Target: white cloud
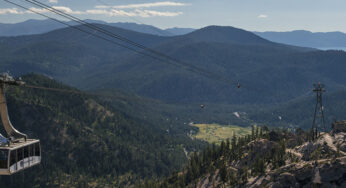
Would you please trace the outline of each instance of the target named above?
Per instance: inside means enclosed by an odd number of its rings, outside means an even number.
[[[157,16],[164,17],[171,17],[178,16],[184,14],[181,12],[170,12],[164,11],[150,10],[146,10],[149,8],[158,7],[162,7],[183,6],[187,6],[191,4],[180,3],[178,2],[165,1],[163,2],[148,3],[136,4],[132,4],[113,6],[109,6],[101,5],[95,6],[96,10],[87,10],[86,12],[90,14],[96,14],[112,16],[123,16],[136,17],[134,16],[143,17],[153,17]],[[131,10],[123,10],[125,9],[133,9]]]
[[[53,6],[53,8],[66,13],[69,14],[83,14],[83,12],[81,11],[73,11],[71,8],[62,6]]]
[[[114,7],[112,6],[100,5],[96,5],[98,6],[95,6],[95,8],[100,9],[106,9]]]
[[[121,10],[105,10],[95,9],[93,10],[87,10],[86,13],[89,14],[101,15],[112,16],[127,16],[131,17],[138,16],[133,12],[128,12]]]
[[[123,9],[132,9],[145,8],[160,7],[177,6],[188,6],[189,4],[174,2],[166,1],[164,2],[147,3],[137,4],[120,5],[118,6],[107,6],[101,5],[95,6],[95,8],[102,9],[110,8]]]
[[[49,0],[49,3],[53,3],[57,4],[58,2],[58,0]]]
[[[94,14],[110,16],[120,16],[137,17],[135,16],[142,17],[152,17],[157,16],[166,17],[170,17],[177,16],[183,14],[182,12],[166,12],[147,10],[143,10],[137,9],[133,11],[129,11],[113,9],[108,10],[102,9],[95,9],[91,10],[87,10],[86,13],[89,14]]]
[[[50,12],[47,10],[42,8],[38,8],[32,7],[30,8],[28,8],[30,9],[24,12],[27,13],[34,14],[35,12],[42,13],[40,14],[45,13]]]
[[[104,15],[108,15],[110,12],[106,10],[94,9],[92,10],[87,10],[86,13],[89,14],[97,14]]]
[[[134,17],[138,15],[134,12],[129,12],[121,10],[117,10],[113,9],[109,12],[111,12],[110,15],[111,16],[123,16]]]
[[[23,12],[18,10],[17,8],[8,8],[4,9],[0,9],[0,15],[9,14],[23,14]]]
[[[183,14],[184,13],[180,12],[158,11],[156,10],[147,10],[139,8],[135,9],[127,10],[111,8],[99,9],[94,9],[82,11],[76,10],[72,10],[71,8],[63,6],[52,6],[52,8],[53,8],[68,14],[83,15],[103,15],[112,17],[115,16],[138,17],[171,17],[178,16]],[[29,10],[23,11],[21,11],[16,8],[14,8],[0,9],[0,14],[33,14],[38,13],[45,14],[50,13],[48,14],[53,14],[52,12],[46,9],[42,8],[30,7]],[[156,3],[146,4],[137,4],[138,6],[136,7],[142,7],[159,6],[159,5],[163,6],[163,4],[168,5],[174,5],[169,2],[163,2],[160,4]]]
[[[75,11],[68,7],[60,6],[52,6],[52,8],[53,8],[68,14],[84,14],[84,12],[80,11]],[[32,13],[36,12],[41,13],[46,13],[50,12],[49,10],[42,8],[38,8],[32,7],[27,11],[25,12],[28,13]]]
[[[144,17],[151,17],[156,16],[167,17],[171,17],[178,16],[184,14],[181,12],[164,12],[149,10],[136,10],[136,12],[137,12],[139,16]]]
[[[262,14],[257,17],[259,18],[268,18],[268,15]]]

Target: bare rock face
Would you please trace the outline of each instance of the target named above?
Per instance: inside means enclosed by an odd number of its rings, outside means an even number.
[[[320,160],[316,162],[309,162],[297,163],[293,165],[289,165],[289,170],[287,167],[283,167],[272,172],[270,172],[267,176],[271,177],[267,181],[263,181],[259,184],[254,183],[247,187],[269,187],[274,188],[279,187],[283,188],[300,187],[311,187],[315,186],[324,187],[341,187],[346,185],[346,157],[336,159]]]
[[[294,149],[295,152],[301,153],[302,157],[301,159],[305,161],[316,160],[321,159],[325,159],[329,158],[336,157],[346,156],[345,152],[346,148],[346,132],[336,132],[331,134],[327,133],[323,133],[319,136],[317,140],[313,142],[307,142],[295,148]]]
[[[270,163],[266,164],[268,165],[264,174],[258,175],[260,174],[251,175],[251,171],[248,171],[248,177],[246,185],[238,185],[234,187],[260,188],[264,187],[277,188],[303,188],[320,187],[325,188],[346,187],[346,129],[346,121],[343,123],[335,124],[332,131],[329,133],[321,133],[319,137],[313,141],[302,143],[304,141],[298,141],[301,145],[294,147],[296,143],[294,141],[295,137],[285,138],[287,141],[292,140],[293,146],[286,148],[286,153],[289,153],[285,165],[275,169],[271,168]],[[243,158],[235,162],[229,164],[228,168],[233,168],[236,173],[241,167],[252,166],[258,157],[265,157],[268,153],[273,151],[273,148],[279,145],[279,143],[275,141],[280,135],[273,132],[268,139],[261,139],[252,141],[245,146],[243,146]],[[224,183],[220,180],[217,169],[217,174],[205,176],[197,185],[197,187],[205,188],[212,187],[232,187],[228,183]]]
[[[291,186],[293,185],[295,187],[300,185],[298,184],[296,179],[294,175],[290,173],[286,172],[284,173],[283,173],[278,177],[277,181],[280,182],[279,184],[284,186],[282,187]]]
[[[334,122],[332,125],[332,129],[331,134],[335,134],[343,132],[346,133],[346,121],[337,121],[339,122]]]
[[[249,153],[247,153],[247,154],[242,161],[241,161],[237,164],[241,166],[247,165],[250,166],[255,160],[255,156],[261,156],[261,157],[265,155],[269,152],[271,152],[272,149],[276,143],[271,141],[269,141],[266,139],[259,139],[261,140],[256,140],[251,142],[245,147],[244,148],[245,151],[254,151]]]
[[[332,131],[329,133],[321,133],[317,140],[303,143],[303,144],[292,149],[287,149],[292,153],[299,157],[300,161],[296,163],[292,163],[270,172],[261,177],[253,178],[260,181],[248,183],[246,187],[261,187],[282,188],[301,187],[305,188],[316,187],[346,187],[346,121],[342,122],[334,123]]]
[[[339,184],[341,184],[341,182],[339,182],[339,180],[346,181],[344,178],[346,175],[346,168],[345,166],[346,158],[343,158],[343,161],[332,161],[331,163],[327,163],[320,165],[319,170],[322,182],[329,182]]]
[[[313,172],[313,168],[311,164],[305,164],[307,165],[302,168],[297,168],[295,172],[295,177],[297,181],[302,183],[305,184],[309,182],[311,182],[311,175]]]
[[[336,122],[332,124],[332,129],[331,134],[335,139],[335,143],[336,147],[340,149],[342,152],[346,152],[346,121],[339,121],[341,122]]]

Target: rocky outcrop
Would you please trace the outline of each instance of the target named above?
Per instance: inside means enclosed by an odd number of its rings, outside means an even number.
[[[251,142],[245,147],[244,146],[244,151],[253,151],[245,153],[243,160],[239,161],[236,166],[237,167],[246,165],[247,166],[251,166],[255,161],[256,157],[264,157],[269,152],[271,152],[274,146],[278,144],[276,142],[270,141],[266,139],[262,139],[258,140],[255,140]]]
[[[336,157],[346,156],[345,151],[346,153],[346,132],[333,132],[331,133],[323,133],[319,136],[317,140],[313,142],[307,142],[293,149],[293,151],[301,154],[302,155],[301,159],[305,161],[316,160],[321,159],[325,159],[329,158]]]
[[[321,133],[317,139],[313,141],[305,142],[305,134],[286,136],[291,133],[281,135],[275,132],[270,133],[267,138],[253,140],[242,147],[242,153],[241,158],[231,162],[226,162],[228,171],[229,176],[227,181],[222,181],[219,168],[214,173],[206,175],[199,179],[195,185],[190,187],[199,187],[203,188],[214,187],[241,187],[260,188],[264,187],[275,188],[291,188],[300,187],[304,188],[317,187],[346,187],[346,126],[346,122],[342,122],[334,123],[331,133]],[[283,166],[275,166],[279,160],[275,158],[279,155],[271,155],[273,151],[278,152],[277,148],[284,148]],[[264,164],[264,173],[256,171],[254,167],[258,167],[261,164],[260,161],[265,161],[265,164],[262,163],[262,170]],[[243,176],[238,175],[246,168],[246,179],[239,181]],[[236,176],[238,180],[232,180]],[[260,160],[265,158],[268,160]]]
[[[286,150],[299,158],[299,162],[289,164],[278,169],[267,173],[261,177],[253,178],[258,181],[249,181],[246,187],[269,187],[273,188],[308,187],[306,188],[315,187],[346,187],[346,131],[346,121],[333,123],[333,130],[329,133],[321,133],[317,140],[303,143],[303,144],[292,149]]]
[[[252,182],[246,186],[249,187],[269,187],[273,188],[308,187],[318,186],[321,187],[346,187],[346,157],[343,157],[335,159],[328,159],[320,160],[316,162],[306,162],[293,164],[285,166],[267,174],[263,177],[257,179],[262,179],[261,183],[256,182]]]
[[[332,124],[332,129],[331,134],[335,139],[335,144],[342,152],[346,153],[346,121],[339,121],[341,122],[336,122]]]
[[[346,121],[337,121],[339,122],[334,122],[332,125],[332,129],[331,134],[335,134],[344,132],[345,134],[346,130]]]

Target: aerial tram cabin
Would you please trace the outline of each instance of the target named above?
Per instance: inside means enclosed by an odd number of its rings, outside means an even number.
[[[40,164],[41,158],[41,151],[40,144],[39,140],[33,139],[28,139],[25,141],[20,141],[15,143],[11,143],[10,146],[0,146],[0,175],[11,175],[19,171],[29,168],[38,164]]]
[[[2,124],[6,132],[8,137],[4,137],[4,136],[0,134],[0,175],[11,175],[23,170],[34,166],[40,164],[41,160],[41,150],[40,141],[37,139],[28,139],[26,135],[20,132],[14,128],[10,121],[8,114],[6,101],[5,94],[5,85],[22,85],[25,83],[20,80],[16,80],[12,77],[5,73],[0,76],[0,113]]]

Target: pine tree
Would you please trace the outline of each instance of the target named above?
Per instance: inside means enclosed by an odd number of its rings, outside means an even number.
[[[220,177],[223,182],[227,182],[228,180],[228,174],[226,165],[222,165],[222,167],[220,169]]]
[[[236,137],[235,132],[233,132],[233,136],[231,142],[232,149],[234,149],[236,146],[236,142],[237,138]]]
[[[238,179],[240,179],[240,182],[239,183],[243,185],[247,183],[248,173],[248,169],[246,167],[242,167],[242,168],[238,170]]]
[[[225,153],[225,149],[226,151],[225,147],[227,147],[224,145],[226,145],[224,141],[222,141],[219,148],[220,148],[219,151],[219,156],[223,156]]]
[[[255,138],[258,139],[259,135],[259,126],[256,126]]]
[[[266,139],[267,137],[268,139],[269,128],[267,126],[263,126],[263,131]]]
[[[230,140],[231,139],[227,138],[226,143],[226,153],[228,154],[230,151]]]
[[[255,134],[254,125],[252,125],[251,128],[251,140],[254,140],[255,138]]]
[[[229,178],[227,179],[229,179],[229,183],[231,187],[233,187],[238,184],[238,178],[236,177],[236,173],[232,170],[230,170],[228,174],[229,174]]]

